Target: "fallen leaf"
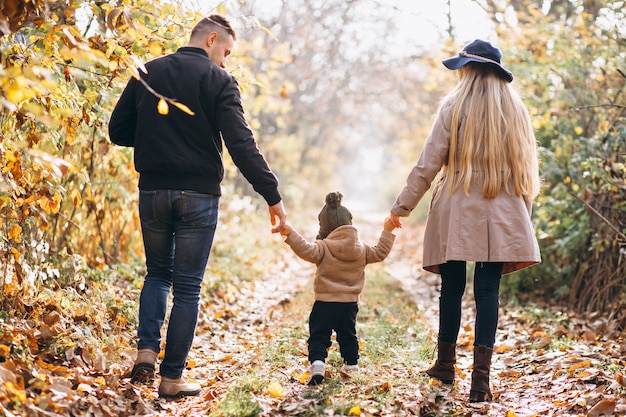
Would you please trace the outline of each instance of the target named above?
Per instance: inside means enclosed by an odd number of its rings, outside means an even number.
[[[309,378],[310,374],[308,371],[305,371],[300,377],[298,380],[301,384],[306,384]]]
[[[359,416],[361,415],[361,408],[358,406],[355,406],[351,407],[348,414],[350,415]]]
[[[285,396],[285,390],[283,386],[278,382],[274,381],[271,381],[268,385],[267,390],[269,395],[275,398],[284,398]]]
[[[593,406],[589,411],[587,415],[589,417],[597,417],[601,415],[612,415],[615,409],[616,405],[616,399],[603,399]]]
[[[591,364],[590,360],[584,360],[570,366],[567,371],[570,373],[578,369],[585,367],[589,367]]]

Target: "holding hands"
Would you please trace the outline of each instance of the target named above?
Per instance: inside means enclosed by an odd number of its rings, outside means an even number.
[[[285,222],[284,226],[280,229],[279,233],[283,236],[287,236],[294,230],[292,225],[288,222]]]
[[[385,220],[390,220],[393,225],[394,228],[402,228],[402,224],[400,220],[400,216],[399,216],[392,212],[390,212],[390,216]]]

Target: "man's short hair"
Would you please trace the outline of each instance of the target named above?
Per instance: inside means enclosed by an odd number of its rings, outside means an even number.
[[[233,40],[237,40],[236,33],[231,24],[228,18],[220,14],[211,14],[204,17],[193,27],[191,34],[191,38],[208,36],[209,33],[216,32],[219,34],[228,34],[232,36]]]

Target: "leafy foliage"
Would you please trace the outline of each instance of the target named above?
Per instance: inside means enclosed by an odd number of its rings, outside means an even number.
[[[613,23],[625,17],[618,1],[599,11],[597,16],[586,14],[558,14],[543,16],[539,9],[525,9],[537,24],[527,28],[523,37],[501,33],[511,43],[510,50],[517,51],[514,71],[533,113],[537,135],[542,151],[543,194],[538,198],[534,214],[537,224],[543,261],[541,265],[519,273],[509,289],[519,295],[529,292],[559,298],[563,302],[582,311],[614,312],[626,327],[626,317],[617,313],[625,301],[626,275],[626,237],[624,233],[626,222],[626,139],[626,103],[625,99],[626,75],[620,65],[623,61],[623,29]]]
[[[3,234],[0,251],[2,269],[3,304],[15,305],[36,292],[39,287],[55,280],[57,284],[76,286],[75,272],[69,269],[62,270],[64,264],[78,258],[87,268],[98,268],[134,259],[141,254],[141,240],[138,234],[138,220],[135,207],[136,179],[130,150],[112,146],[108,140],[108,116],[128,77],[135,74],[145,60],[173,51],[186,39],[187,22],[193,22],[199,16],[173,4],[142,1],[118,5],[108,2],[73,1],[66,2],[26,2],[7,2],[19,9],[14,16],[27,16],[0,40],[2,44],[0,82],[2,173],[0,204]],[[184,104],[169,100],[169,104],[184,108]]]

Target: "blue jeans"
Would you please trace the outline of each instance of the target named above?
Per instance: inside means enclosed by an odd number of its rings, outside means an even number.
[[[495,337],[499,316],[499,289],[503,266],[502,262],[477,262],[474,269],[474,297],[476,309],[474,346],[480,346],[493,347],[495,343]],[[440,265],[440,269],[442,282],[439,303],[440,314],[439,319],[439,330],[438,339],[450,343],[456,343],[460,328],[462,299],[466,284],[466,261],[451,261]]]
[[[169,292],[173,289],[173,303],[167,329],[165,355],[160,367],[161,376],[177,378],[182,375],[193,340],[198,318],[201,285],[212,244],[217,222],[219,203],[219,196],[183,190],[164,190],[140,190],[139,209],[146,260],[147,274],[141,291],[139,308],[138,349],[150,349],[156,352],[160,352],[161,330],[167,313]]]

